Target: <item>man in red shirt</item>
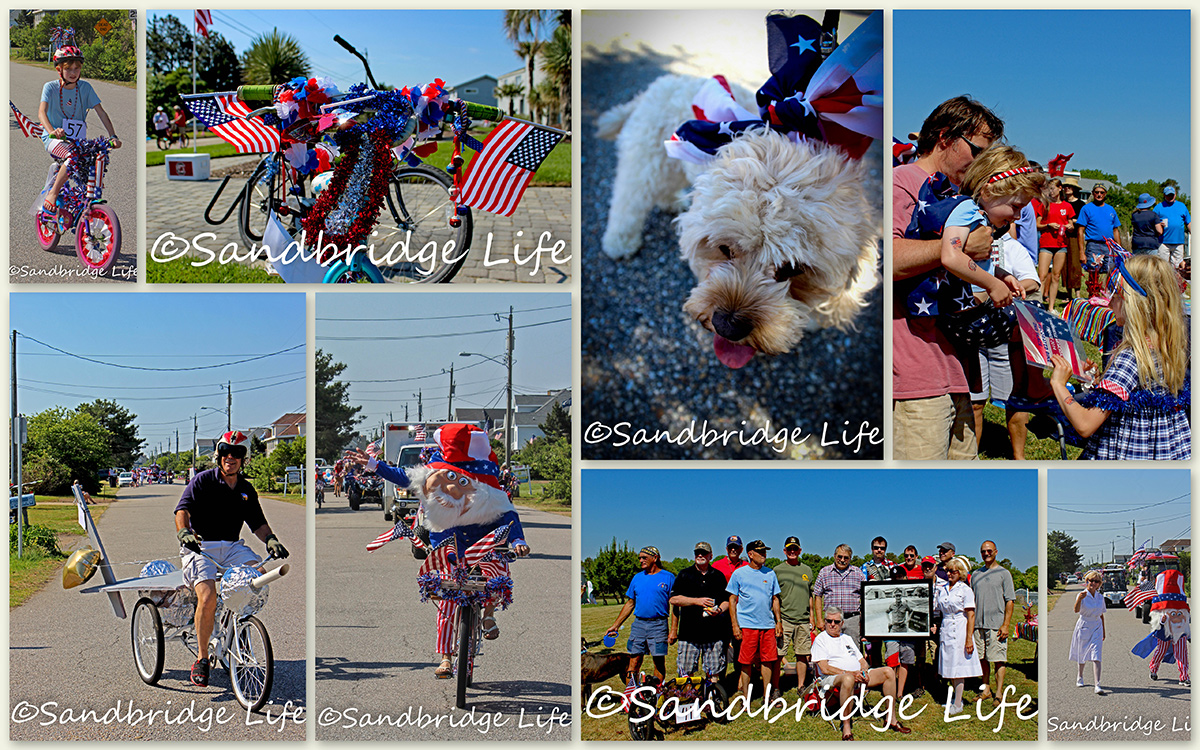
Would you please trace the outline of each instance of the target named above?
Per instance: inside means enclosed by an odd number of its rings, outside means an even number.
[[[748,564],[747,560],[740,557],[743,549],[743,545],[738,535],[732,535],[727,539],[726,556],[713,562],[711,566],[723,574],[727,582],[734,571]]]
[[[905,575],[907,579],[916,580],[922,580],[925,578],[917,551],[914,545],[910,545],[905,548],[903,555],[904,559],[900,567],[905,571]]]
[[[933,317],[909,317],[906,313],[906,293],[895,292],[892,319],[893,358],[893,455],[896,460],[975,459],[977,447],[967,376],[953,346],[939,330]],[[915,240],[903,238],[916,208],[920,187],[935,173],[945,174],[953,184],[960,186],[967,168],[981,152],[1003,137],[1003,122],[987,108],[963,95],[940,104],[925,121],[917,140],[917,161],[893,169],[893,284],[897,284],[940,267],[941,240]],[[982,225],[969,236],[963,250],[974,260],[990,258],[991,230]]]

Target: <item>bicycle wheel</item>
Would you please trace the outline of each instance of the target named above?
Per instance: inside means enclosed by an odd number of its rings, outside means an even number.
[[[478,622],[478,616],[475,605],[458,605],[458,657],[456,665],[457,689],[456,704],[459,709],[466,709],[466,690],[472,679],[473,663],[476,640],[476,629]]]
[[[271,213],[275,208],[280,193],[281,171],[287,168],[282,162],[279,154],[263,158],[244,186],[239,211],[238,230],[244,245],[249,246],[261,242]],[[280,166],[269,178],[264,179],[272,160],[278,162]]]
[[[386,280],[376,266],[369,262],[357,263],[353,266],[348,265],[341,261],[336,261],[331,267],[325,278],[325,282],[341,284],[348,283],[384,283]]]
[[[728,704],[728,696],[723,686],[716,682],[709,682],[702,693],[702,697],[704,701],[711,701],[712,706],[711,710],[704,711],[707,719],[720,723],[725,723],[728,721],[726,711]]]
[[[630,701],[628,715],[628,731],[631,739],[635,741],[650,741],[656,738],[655,720],[655,709],[643,706],[639,706],[637,702]],[[657,704],[658,695],[651,700]],[[642,703],[650,703],[643,698]]]
[[[170,150],[170,143],[168,138],[164,136],[160,135],[156,137],[156,145],[159,150]]]
[[[122,240],[120,222],[114,210],[103,204],[93,204],[85,210],[76,227],[76,250],[79,261],[88,269],[104,272],[111,268],[119,254]]]
[[[40,214],[35,217],[35,230],[37,234],[40,247],[47,252],[53,250],[58,246],[60,235],[55,224],[43,220]]]
[[[179,136],[180,148],[187,148],[189,144],[190,137],[186,130],[180,132]]]
[[[155,685],[162,674],[164,664],[164,637],[160,614],[156,605],[147,598],[142,598],[136,603],[131,622],[131,639],[135,665],[140,678],[147,684]]]
[[[444,283],[450,281],[461,269],[471,248],[473,221],[469,208],[457,228],[449,225],[455,214],[455,205],[449,193],[454,181],[443,171],[425,166],[401,166],[394,171],[392,179],[394,196],[389,196],[387,207],[395,224],[391,236],[376,240],[376,256],[381,257],[386,253],[391,256],[391,265],[382,269],[384,276],[397,281],[416,283]],[[392,246],[401,243],[393,253]]]
[[[266,627],[253,615],[237,623],[230,653],[227,658],[232,686],[238,702],[249,711],[256,711],[264,705],[269,697],[273,679],[273,655]]]

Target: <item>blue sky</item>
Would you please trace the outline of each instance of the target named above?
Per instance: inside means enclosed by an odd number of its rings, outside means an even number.
[[[1175,179],[1190,196],[1190,22],[1188,10],[1087,11],[895,11],[892,16],[893,124],[897,138],[919,129],[926,116],[943,100],[967,93],[1004,119],[1007,141],[1044,165],[1058,153],[1074,154],[1068,169],[1093,168],[1118,175],[1122,182]]]
[[[268,425],[284,413],[306,411],[305,302],[303,294],[75,293],[9,294],[10,326],[18,331],[18,409],[28,416],[54,406],[73,408],[99,398],[114,400],[138,416],[139,435],[148,441],[147,452],[168,441],[173,452],[176,429],[181,451],[191,447],[194,414],[200,439],[216,437],[225,431],[226,382],[232,381],[232,424],[236,430]],[[252,362],[184,372],[150,372],[111,365],[163,368],[207,367],[283,350],[298,345],[298,349]],[[58,353],[24,336],[110,364],[96,364]]]
[[[1144,542],[1158,544],[1170,538],[1190,538],[1191,515],[1190,472],[1186,470],[1136,469],[1078,471],[1052,470],[1048,472],[1048,500],[1047,531],[1061,530],[1076,539],[1085,562],[1111,559],[1114,542],[1116,554],[1129,554]],[[1136,521],[1136,542],[1131,545],[1132,521]]]
[[[472,290],[466,294],[438,293],[317,293],[316,346],[347,366],[340,379],[350,383],[350,402],[363,407],[360,431],[367,433],[385,421],[404,421],[406,404],[411,421],[418,420],[417,395],[419,390],[426,419],[447,419],[449,372],[452,363],[455,370],[455,407],[496,408],[499,416],[504,412],[507,370],[504,366],[480,357],[460,357],[461,352],[475,352],[502,361],[505,354],[508,308],[514,307],[513,394],[533,394],[571,387],[572,348],[571,297],[564,293],[485,293]],[[493,314],[502,312],[505,321],[498,323]]]
[[[587,469],[582,472],[582,558],[590,557],[614,538],[636,549],[651,543],[659,548],[665,558],[689,557],[696,541],[708,541],[720,553],[729,534],[739,534],[745,543],[761,537],[772,549],[768,555],[781,557],[784,538],[794,534],[800,538],[804,552],[830,556],[838,543],[850,544],[856,556],[869,554],[870,540],[880,534],[888,540],[890,553],[898,553],[912,543],[921,555],[935,554],[938,543],[952,541],[961,553],[979,559],[979,544],[987,538],[996,542],[1000,559],[1008,558],[1023,570],[1038,563],[1038,476],[1031,470],[837,470],[757,469],[604,470]]]
[[[342,90],[366,79],[361,62],[332,40],[337,33],[367,57],[377,81],[398,86],[427,83],[440,77],[453,87],[481,75],[500,76],[525,66],[503,33],[503,10],[448,11],[434,10],[247,10],[215,9],[213,28],[233,44],[239,55],[249,47],[254,37],[275,27],[299,40],[313,67],[313,76],[329,75]],[[192,11],[150,11],[151,17],[170,14],[178,17],[189,29],[193,28]]]

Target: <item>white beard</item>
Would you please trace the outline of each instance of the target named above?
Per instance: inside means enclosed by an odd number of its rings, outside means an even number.
[[[431,531],[443,532],[456,527],[483,524],[497,520],[514,508],[505,491],[471,479],[468,491],[460,501],[441,492],[436,492],[432,498],[425,491],[426,480],[433,470],[426,466],[404,469],[411,485],[416,491],[424,513],[425,524]]]
[[[1167,616],[1170,610],[1158,610],[1150,613],[1150,627],[1152,632],[1162,627],[1165,635],[1172,641],[1178,641],[1181,637],[1186,636],[1190,639],[1190,612],[1183,612],[1182,622],[1173,624]]]

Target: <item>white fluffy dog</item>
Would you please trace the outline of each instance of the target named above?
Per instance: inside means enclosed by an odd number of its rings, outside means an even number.
[[[681,252],[698,281],[683,309],[714,333],[714,349],[721,362],[736,369],[748,363],[756,353],[781,354],[794,347],[809,327],[850,326],[867,293],[878,284],[879,209],[868,205],[861,188],[869,173],[860,160],[849,159],[841,149],[816,141],[795,142],[765,128],[748,131],[719,149],[715,158],[702,168],[669,158],[662,144],[684,120],[692,119],[692,100],[705,79],[671,75],[658,78],[637,99],[608,111],[599,119],[598,135],[617,140],[618,162],[609,217],[602,243],[604,251],[613,258],[629,257],[640,249],[643,225],[652,207],[680,208],[689,200],[691,205],[677,220]],[[754,111],[753,96],[743,88],[733,87],[734,98]]]

